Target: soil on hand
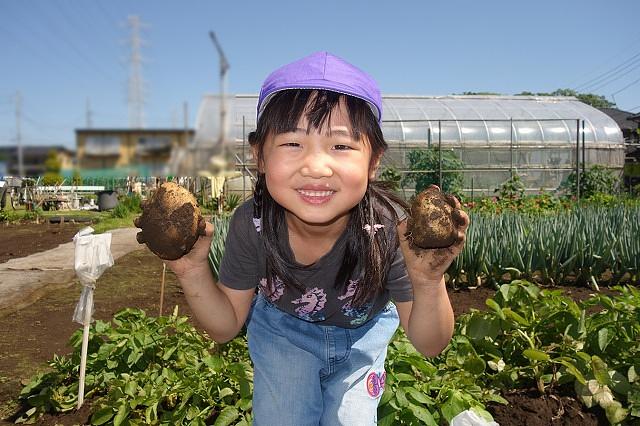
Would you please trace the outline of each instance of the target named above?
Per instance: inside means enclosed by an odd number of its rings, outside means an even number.
[[[195,198],[188,190],[172,182],[165,182],[160,187],[143,206],[143,214],[134,221],[135,225],[142,229],[137,236],[138,243],[146,243],[150,250],[158,255],[161,259],[172,260],[177,259],[189,252],[200,235],[204,235],[205,223]]]
[[[82,327],[72,321],[73,312],[82,288],[77,281],[72,281],[66,288],[58,289],[43,297],[30,306],[8,314],[0,318],[0,411],[0,418],[10,417],[16,407],[15,401],[23,385],[39,371],[47,371],[46,362],[52,359],[54,354],[64,355],[72,352],[67,343],[72,333]],[[160,292],[163,270],[163,262],[147,249],[135,251],[118,259],[98,280],[95,291],[95,318],[108,322],[116,312],[128,307],[144,309],[148,315],[157,316],[159,312]],[[512,404],[508,406],[492,405],[489,409],[501,426],[530,425],[603,425],[608,424],[600,414],[583,410],[579,402],[566,395],[545,396],[541,397],[534,392],[520,391],[505,396]],[[495,291],[484,286],[476,289],[448,290],[456,317],[474,308],[481,310],[486,309],[485,300],[494,295]],[[173,274],[166,268],[163,313],[169,315],[177,304],[180,314],[188,316],[192,324],[201,329],[198,323],[191,316],[191,311]],[[88,424],[92,401],[88,400],[81,410],[61,415],[48,415],[38,421],[39,425],[63,425]],[[44,238],[54,247],[61,243],[68,242],[77,229],[64,228],[67,235],[54,226],[46,227],[53,236]],[[25,231],[14,228],[2,228],[2,241],[19,242]],[[592,291],[586,288],[571,288],[571,297],[577,300],[585,299]],[[41,249],[31,244],[31,252],[26,247],[21,253],[25,256]],[[1,419],[0,424],[10,424]]]

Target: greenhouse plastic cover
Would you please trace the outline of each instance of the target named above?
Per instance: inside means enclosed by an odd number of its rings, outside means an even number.
[[[391,95],[383,97],[383,120],[382,129],[387,142],[411,142],[438,141],[445,144],[501,144],[513,141],[520,143],[575,143],[578,132],[579,120],[584,120],[584,136],[586,144],[623,144],[623,136],[615,121],[602,112],[572,97],[500,96],[410,96]],[[243,141],[243,117],[245,134],[255,129],[257,95],[228,95],[226,99],[227,119],[225,125],[228,141]],[[221,98],[217,95],[207,95],[202,100],[196,120],[196,144],[204,146],[216,144],[219,139]]]

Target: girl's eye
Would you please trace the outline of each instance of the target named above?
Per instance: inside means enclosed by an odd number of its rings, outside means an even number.
[[[295,147],[300,146],[300,144],[296,142],[287,142],[283,143],[279,146],[290,147]]]
[[[350,150],[352,149],[349,145],[339,144],[334,146],[334,149],[339,150]]]

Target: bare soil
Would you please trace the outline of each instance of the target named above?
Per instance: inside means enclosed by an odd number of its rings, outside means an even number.
[[[81,326],[72,321],[73,312],[81,291],[81,285],[73,280],[68,286],[54,291],[27,307],[6,315],[0,319],[0,416],[0,424],[5,424],[16,407],[15,399],[30,377],[47,368],[46,362],[56,354],[68,354],[71,350],[67,343],[71,334]],[[142,308],[150,315],[159,315],[160,291],[163,272],[163,262],[148,250],[136,250],[116,260],[114,266],[106,271],[97,283],[95,293],[95,313],[94,318],[109,321],[116,312],[127,307]],[[509,406],[493,405],[488,408],[501,426],[530,425],[608,425],[602,413],[586,411],[578,401],[567,395],[546,395],[542,397],[530,390],[520,390],[504,395],[510,402]],[[55,247],[61,243],[68,242],[80,226],[71,224],[57,225],[41,224],[39,230],[29,225],[0,227],[0,262]],[[473,309],[485,309],[485,300],[496,292],[492,288],[480,287],[473,290],[450,290],[449,294],[456,316]],[[166,269],[163,314],[169,314],[177,304],[180,313],[191,317],[191,311],[173,274]],[[37,423],[43,425],[71,425],[88,423],[92,401],[87,401],[81,410],[64,415],[46,416]],[[592,291],[585,288],[571,288],[570,295],[576,299],[585,299]],[[38,245],[23,243],[36,238],[43,243]],[[200,328],[192,317],[193,324]]]
[[[84,225],[70,222],[51,224],[47,222],[38,224],[32,222],[19,224],[0,223],[0,263],[5,262],[12,258],[23,257],[35,253],[48,250],[56,247],[60,244],[70,242],[72,238]]]

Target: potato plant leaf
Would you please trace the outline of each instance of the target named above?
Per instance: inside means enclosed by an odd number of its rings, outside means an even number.
[[[550,360],[550,356],[544,352],[540,351],[540,350],[528,348],[530,349],[524,349],[523,354],[524,356],[533,361],[548,361]]]

